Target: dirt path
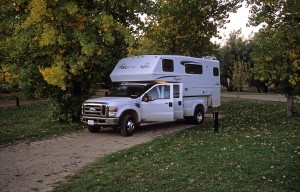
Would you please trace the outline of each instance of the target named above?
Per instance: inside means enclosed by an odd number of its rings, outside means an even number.
[[[0,148],[0,191],[5,192],[46,191],[50,191],[58,181],[62,181],[64,177],[73,173],[89,163],[93,162],[96,158],[134,146],[151,140],[157,137],[186,129],[190,127],[183,122],[176,122],[172,123],[168,123],[143,126],[131,137],[123,137],[117,132],[111,129],[102,130],[100,133],[94,134],[90,133],[86,130],[50,139],[33,142],[26,142],[6,147]],[[211,116],[206,116],[205,122],[211,121]]]
[[[244,92],[240,94],[240,98],[243,99],[264,100],[262,101],[273,101],[286,102],[286,100],[287,100],[285,96],[280,94],[269,94],[259,93],[261,94],[255,93],[244,93]],[[233,92],[231,92],[221,93],[222,97],[224,97],[237,98],[237,94]]]

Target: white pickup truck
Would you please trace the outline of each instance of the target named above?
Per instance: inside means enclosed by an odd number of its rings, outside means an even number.
[[[82,104],[82,112],[81,121],[86,124],[90,132],[97,132],[103,127],[113,127],[119,129],[122,136],[131,136],[136,128],[142,123],[147,122],[165,122],[185,119],[194,124],[202,124],[205,112],[211,107],[220,107],[220,86],[219,63],[215,58],[198,58],[182,56],[164,55],[144,55],[126,58],[119,61],[110,76],[113,82],[119,83],[119,85],[110,91],[106,97],[102,98],[89,99]]]

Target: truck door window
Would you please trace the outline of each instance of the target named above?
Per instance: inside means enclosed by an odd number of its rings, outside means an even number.
[[[162,86],[161,87],[161,98],[164,99],[170,99],[170,86],[168,85],[164,85]]]
[[[170,86],[168,85],[159,85],[155,87],[154,87],[147,93],[149,98],[149,100],[164,99],[170,99]]]
[[[163,59],[162,62],[162,68],[164,72],[173,72],[174,70],[174,65],[173,60],[167,59]]]
[[[148,93],[147,92],[150,101],[153,100],[155,100],[159,98],[158,93],[157,87],[152,88]]]

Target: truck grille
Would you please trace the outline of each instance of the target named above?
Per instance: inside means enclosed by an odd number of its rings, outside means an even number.
[[[88,116],[93,117],[97,117],[106,116],[106,105],[102,103],[84,103],[82,107],[82,114]]]

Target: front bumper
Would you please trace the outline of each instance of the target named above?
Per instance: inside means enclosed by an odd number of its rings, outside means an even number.
[[[85,123],[85,124],[89,125],[93,126],[91,125],[106,126],[111,126],[118,125],[119,121],[119,118],[114,118],[98,117],[93,117],[85,116],[81,116],[81,122]]]

